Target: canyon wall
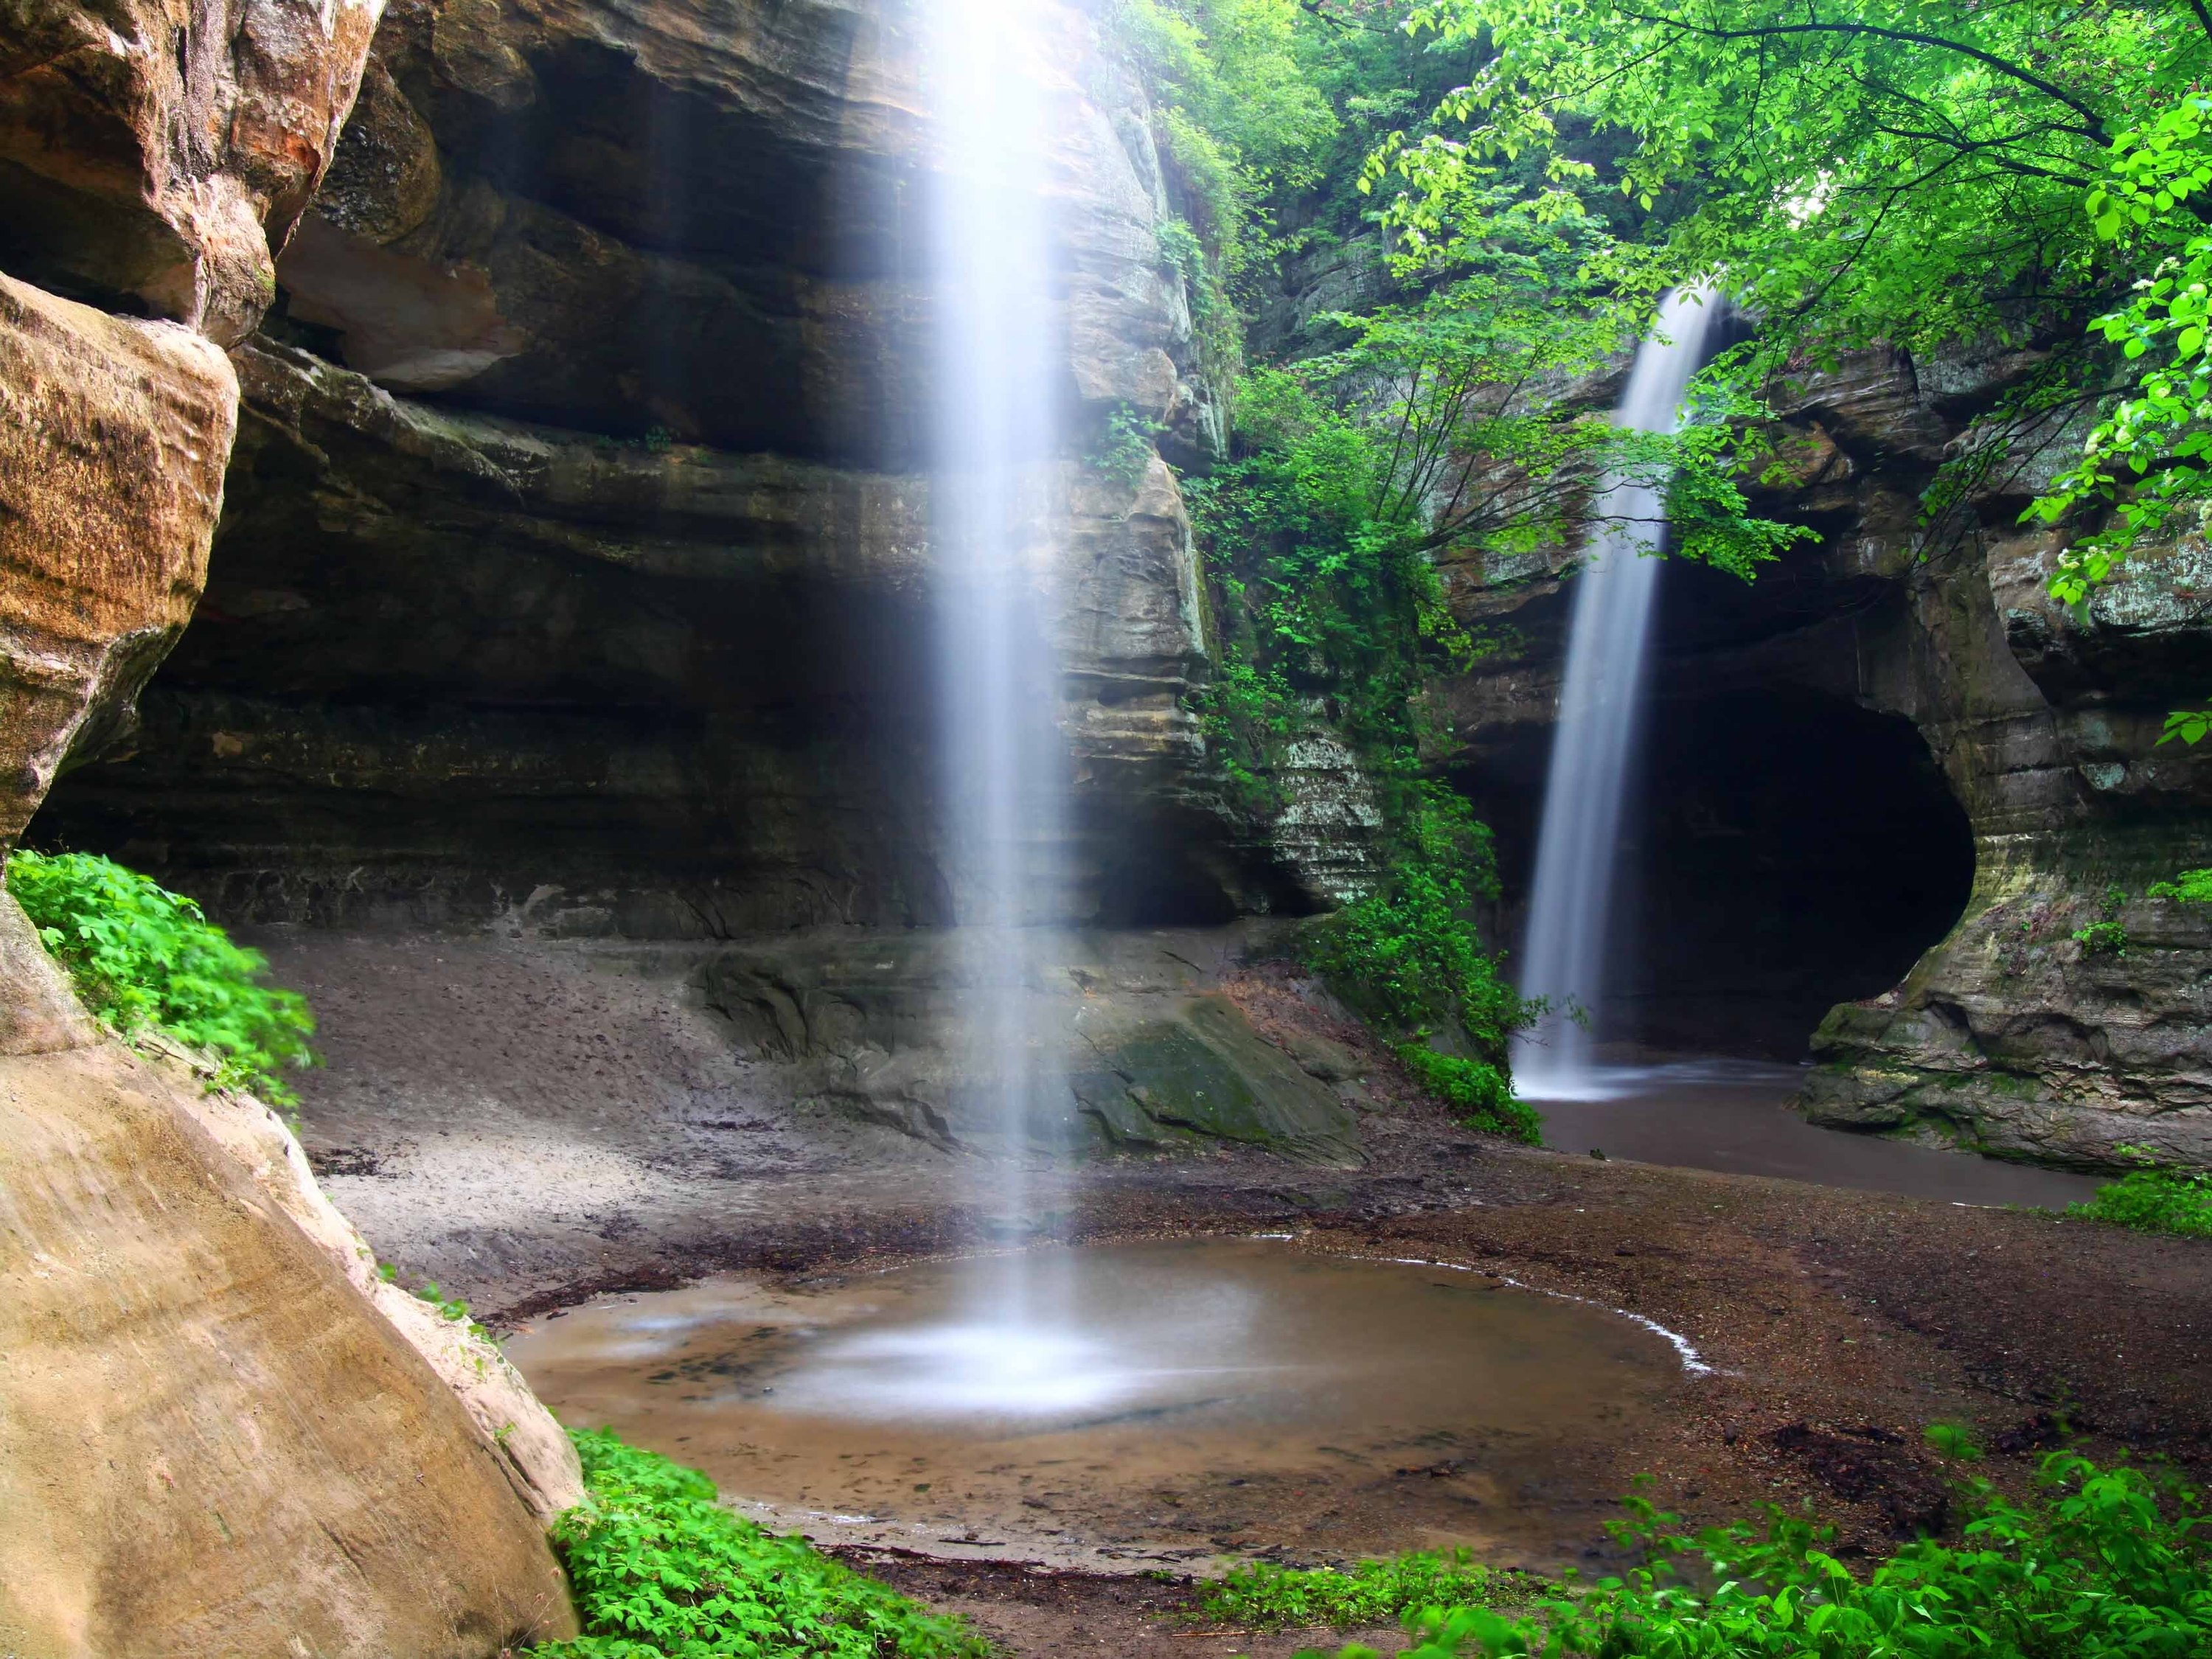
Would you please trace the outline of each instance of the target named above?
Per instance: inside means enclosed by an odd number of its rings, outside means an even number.
[[[2004,1156],[2109,1168],[2130,1145],[2188,1164],[2212,1162],[2212,918],[2145,890],[2212,857],[2212,763],[2180,744],[2157,744],[2166,710],[2201,701],[2212,665],[2204,535],[2195,527],[2139,556],[2078,616],[2044,592],[2062,538],[2018,522],[2025,504],[2080,446],[2080,429],[2001,416],[2000,398],[2035,366],[2031,353],[1917,364],[1901,353],[1869,352],[1799,380],[1777,434],[1781,471],[1756,492],[1759,510],[1819,532],[1748,586],[1714,572],[1674,565],[1666,572],[1646,750],[1648,815],[1638,831],[1646,974],[1627,988],[1617,1021],[1664,1045],[1734,1021],[1783,1058],[1808,1034],[1814,1065],[1802,1103],[1815,1121],[1936,1135]],[[1454,735],[1443,763],[1522,841],[1557,699],[1568,599],[1557,554],[1446,568],[1454,607],[1491,654],[1431,689]],[[1974,463],[1958,507],[1931,518],[1922,499],[1941,465],[1963,456]]]
[[[116,1659],[181,1652],[476,1658],[574,1626],[540,1518],[575,1495],[573,1456],[525,1390],[512,1395],[538,1486],[471,1418],[418,1345],[363,1293],[362,1245],[304,1185],[240,1148],[290,1138],[252,1103],[199,1100],[195,1082],[138,1058],[92,1027],[13,901],[0,892],[0,1649],[28,1659]],[[223,349],[251,331],[271,295],[271,259],[327,163],[377,20],[374,4],[74,8],[35,3],[12,9],[0,54],[0,854],[11,847],[60,769],[131,744],[136,697],[190,617],[204,578],[237,416],[237,379]]]
[[[580,0],[404,0],[379,27],[353,120],[276,266],[270,315],[230,356],[244,397],[207,600],[131,720],[123,695],[38,740],[49,774],[72,741],[81,759],[35,833],[115,853],[246,921],[713,941],[797,927],[926,926],[946,915],[935,727],[922,208],[933,185],[912,21],[901,5],[584,6]],[[1820,532],[1752,585],[1677,566],[1665,583],[1639,840],[1638,969],[1619,988],[1627,1028],[1648,1042],[1796,1056],[1820,1028],[1808,1106],[1825,1120],[1945,1134],[2006,1154],[2108,1164],[2124,1144],[2205,1158],[2196,973],[2208,940],[2186,907],[2143,896],[2153,879],[2200,861],[2198,762],[2155,738],[2165,708],[2202,695],[2201,538],[2188,534],[2073,617],[2039,597],[2053,545],[2014,520],[2064,434],[2021,432],[1942,524],[1923,523],[1920,495],[1945,459],[1989,447],[1995,403],[2033,364],[2019,356],[1923,365],[1876,352],[1808,379],[1782,421],[1788,477],[1760,504]],[[1061,136],[1048,160],[1064,349],[1050,365],[1067,441],[1030,482],[1038,615],[1059,646],[1073,799],[1062,915],[1081,923],[1198,922],[1335,903],[1371,883],[1376,814],[1353,758],[1320,719],[1293,754],[1279,822],[1255,825],[1224,805],[1188,696],[1209,674],[1203,599],[1176,475],[1224,444],[1185,290],[1156,234],[1172,208],[1142,88],[1087,15],[1052,13]],[[1510,944],[1533,842],[1571,588],[1557,550],[1443,569],[1478,655],[1428,693],[1449,738],[1433,756],[1498,827],[1509,893],[1494,931]],[[1352,245],[1318,257],[1254,338],[1294,348],[1314,313],[1381,293]],[[173,636],[175,621],[72,673],[129,692]],[[1156,425],[1158,453],[1112,457],[1116,421]],[[2124,955],[2072,937],[2100,921],[2126,932]]]
[[[211,587],[194,627],[147,698],[137,757],[75,777],[41,833],[107,849],[204,896],[227,918],[349,926],[503,925],[553,933],[715,937],[810,924],[915,925],[945,915],[933,684],[923,213],[933,185],[912,19],[901,5],[627,6],[404,0],[386,16],[329,179],[278,264],[276,311],[235,356],[245,402]],[[1039,615],[1060,649],[1073,799],[1070,920],[1118,921],[1310,903],[1312,884],[1214,801],[1187,693],[1206,670],[1198,580],[1176,475],[1140,444],[1126,465],[1087,465],[1115,421],[1158,426],[1168,453],[1194,459],[1219,445],[1219,415],[1197,362],[1187,295],[1154,234],[1167,199],[1141,89],[1082,12],[1052,12],[1059,139],[1048,160],[1064,354],[1046,368],[1067,428],[1065,455],[1030,480]]]

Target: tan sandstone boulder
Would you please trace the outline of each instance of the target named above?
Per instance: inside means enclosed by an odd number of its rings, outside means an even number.
[[[191,1091],[112,1042],[0,1055],[0,1650],[21,1659],[157,1659],[188,1655],[374,1659],[488,1659],[507,1645],[574,1629],[562,1577],[536,1522],[452,1392],[270,1192],[209,1134]],[[12,1002],[64,1006],[67,993],[34,971],[7,988]],[[3,896],[6,935],[21,938],[21,914]]]

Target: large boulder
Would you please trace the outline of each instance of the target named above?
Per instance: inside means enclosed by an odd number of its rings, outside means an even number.
[[[8,574],[0,586],[0,856],[13,844],[71,750],[94,751],[127,731],[136,694],[181,633],[204,583],[234,427],[237,384],[227,358],[209,340],[179,325],[113,317],[0,276],[0,566]]]
[[[8,1001],[45,1011],[40,1030],[16,1030],[0,1054],[0,1647],[25,1659],[127,1659],[194,1652],[286,1658],[304,1651],[360,1659],[488,1659],[510,1646],[574,1631],[562,1575],[514,1482],[444,1382],[243,1164],[209,1133],[191,1088],[88,1030],[50,967],[16,950]],[[0,937],[38,951],[12,902],[0,895]]]
[[[140,0],[85,6],[62,0],[11,0],[0,28],[0,267],[52,289],[189,325],[226,347],[250,333],[273,295],[272,256],[307,206],[336,148],[381,9],[380,0],[252,0],[212,11]]]

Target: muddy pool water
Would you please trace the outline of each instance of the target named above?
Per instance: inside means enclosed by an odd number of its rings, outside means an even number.
[[[1700,1368],[1678,1339],[1624,1314],[1440,1267],[1346,1260],[1264,1239],[1206,1239],[1052,1250],[1025,1255],[1002,1300],[1049,1285],[1055,1318],[1002,1322],[973,1261],[775,1283],[726,1275],[677,1291],[602,1297],[525,1330],[507,1352],[565,1422],[602,1425],[702,1469],[756,1512],[827,1540],[1083,1565],[1165,1563],[1273,1547],[1325,1555],[1465,1543],[1534,1565],[1583,1557],[1632,1471],[1629,1451]]]
[[[2090,1197],[2100,1178],[1993,1159],[1935,1146],[1817,1127],[1797,1115],[1786,1103],[1804,1085],[1803,1068],[1767,1061],[1720,1058],[1692,1058],[1593,1066],[1578,1098],[1548,1098],[1540,1088],[1527,1091],[1543,1115],[1545,1145],[1575,1153],[1597,1149],[1610,1157],[1723,1172],[1778,1176],[1828,1185],[1960,1203],[2059,1207]]]

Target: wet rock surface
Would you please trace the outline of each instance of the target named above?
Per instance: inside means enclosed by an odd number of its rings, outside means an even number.
[[[560,932],[696,938],[799,925],[925,925],[945,915],[932,643],[944,592],[929,549],[924,379],[933,328],[917,199],[936,187],[921,124],[913,21],[901,7],[716,5],[704,21],[660,9],[407,3],[379,31],[359,112],[278,274],[276,313],[238,356],[246,405],[211,597],[150,700],[137,758],[87,771],[47,814],[48,836],[121,850],[236,919],[412,927],[483,923],[516,911]],[[1186,459],[1221,442],[1182,286],[1153,234],[1168,204],[1141,90],[1089,17],[1054,13],[1048,68],[1065,119],[1045,173],[1062,288],[1049,381],[1064,431],[1022,487],[1035,625],[1056,646],[1061,683],[1026,689],[1069,746],[1066,889],[1052,900],[1071,921],[1213,920],[1328,897],[1340,851],[1279,859],[1264,831],[1223,809],[1187,694],[1209,672],[1189,528],[1176,475],[1155,459],[1103,471],[1079,461],[1114,418],[1152,422]]]
[[[2212,1014],[2201,996],[2212,938],[2189,907],[2144,898],[2148,885],[2212,858],[2203,829],[2212,781],[2204,757],[2157,741],[2166,710],[2191,703],[2212,662],[2197,575],[2203,536],[2193,526],[2142,556],[2079,616],[2054,605],[2045,590],[2061,538],[2016,520],[2081,434],[2051,422],[2008,431],[1953,509],[1931,520],[1921,506],[1939,466],[1993,441],[1992,404],[2033,364],[2031,357],[1923,362],[1873,350],[1803,378],[1780,413],[1781,474],[1755,492],[1759,509],[1819,532],[1747,587],[1718,573],[1677,566],[1665,572],[1654,679],[1644,932],[1653,970],[1613,1012],[1625,1033],[1678,1044],[1683,1019],[1716,1030],[1742,1024],[1741,1047],[1795,1059],[1824,991],[1837,1006],[1810,1041],[1819,1066],[1803,1098],[1815,1121],[1912,1132],[2009,1156],[2086,1168],[2112,1166],[2124,1144],[2192,1164],[2212,1158],[2205,1080],[2212,1069]],[[1526,800],[1549,738],[1571,591],[1555,551],[1492,568],[1461,562],[1444,572],[1455,611],[1496,649],[1470,672],[1431,690],[1453,727],[1455,775],[1498,824],[1510,883],[1524,858]],[[2125,954],[2074,937],[2102,921],[2125,933]]]

